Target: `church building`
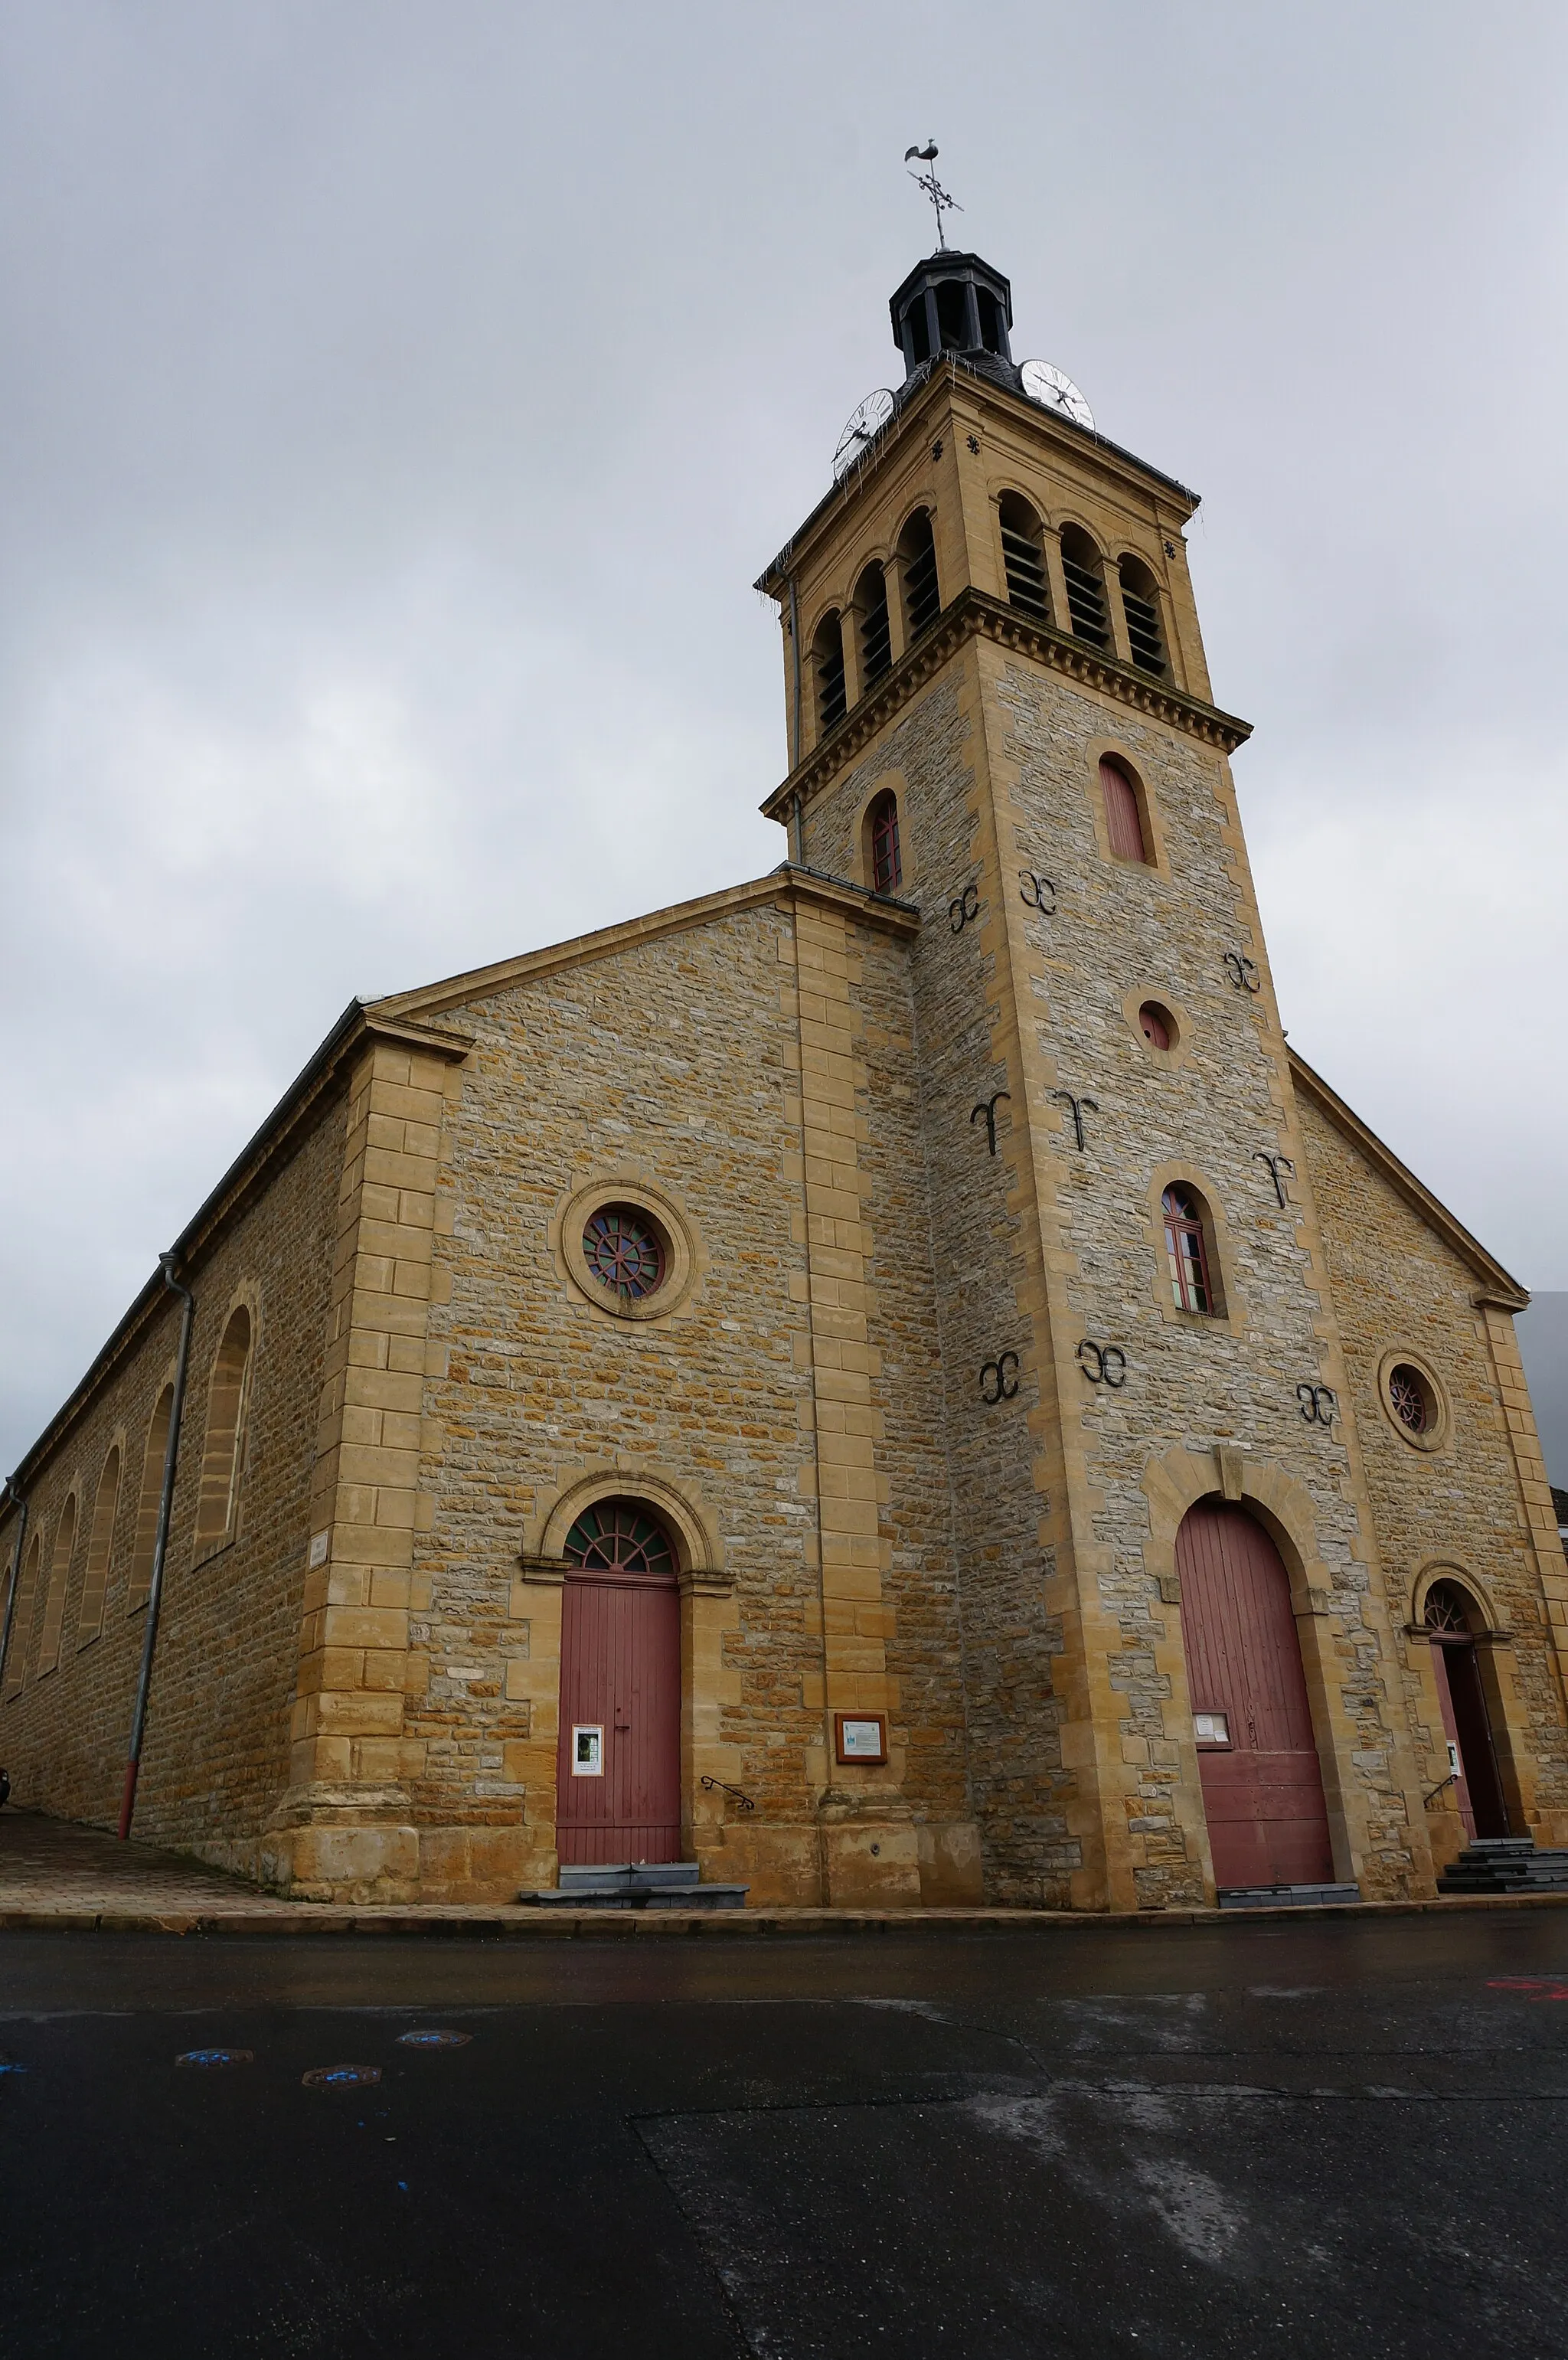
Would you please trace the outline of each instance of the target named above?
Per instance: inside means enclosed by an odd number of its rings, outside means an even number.
[[[977,255],[939,250],[891,300],[902,381],[851,421],[831,487],[760,577],[781,615],[788,771],[766,803],[786,858],[766,877],[348,1011],[187,1228],[6,1487],[0,1754],[23,1805],[173,1846],[302,1899],[497,1901],[556,1885],[561,1865],[689,1862],[762,1905],[1185,1907],[1266,1888],[1423,1898],[1472,1837],[1568,1842],[1568,1576],[1514,1336],[1526,1293],[1290,1046],[1281,1030],[1230,768],[1249,727],[1214,704],[1186,563],[1193,492],[1105,438],[1061,372],[1012,359],[1009,282]]]

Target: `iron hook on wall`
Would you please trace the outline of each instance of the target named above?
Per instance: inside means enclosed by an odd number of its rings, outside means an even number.
[[[1294,1176],[1295,1167],[1291,1159],[1282,1154],[1271,1154],[1264,1151],[1255,1151],[1252,1160],[1262,1162],[1268,1169],[1274,1185],[1279,1207],[1283,1208],[1288,1206],[1289,1200],[1279,1175],[1282,1169]]]
[[[1098,1113],[1098,1102],[1090,1097],[1077,1098],[1066,1091],[1058,1089],[1050,1094],[1053,1098],[1065,1102],[1071,1110],[1077,1149],[1081,1152],[1085,1148],[1085,1136],[1082,1112],[1085,1109]]]
[[[995,1109],[999,1100],[1006,1099],[1010,1103],[1010,1091],[1000,1089],[993,1094],[988,1100],[977,1103],[972,1110],[970,1120],[972,1127],[975,1120],[983,1117],[985,1122],[989,1153],[994,1158],[997,1153]]]
[[[982,1398],[987,1405],[995,1405],[1016,1395],[1019,1389],[1018,1371],[1019,1363],[1018,1352],[1004,1349],[996,1360],[984,1365],[978,1374]]]

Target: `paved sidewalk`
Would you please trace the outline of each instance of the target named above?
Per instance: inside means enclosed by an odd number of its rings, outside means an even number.
[[[0,1931],[60,1929],[189,1934],[463,1934],[545,1939],[587,1935],[617,1938],[908,1934],[1060,1928],[1151,1931],[1173,1926],[1424,1915],[1454,1916],[1480,1911],[1568,1908],[1568,1893],[1465,1897],[1427,1902],[1359,1903],[1229,1912],[1203,1909],[1105,1915],[1014,1908],[858,1910],[802,1907],[702,1911],[541,1910],[511,1903],[342,1906],[284,1900],[187,1857],[134,1841],[124,1844],[103,1830],[8,1807],[0,1810]]]

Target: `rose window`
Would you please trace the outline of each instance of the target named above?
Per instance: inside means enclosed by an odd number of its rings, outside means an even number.
[[[1417,1435],[1426,1432],[1433,1423],[1432,1403],[1428,1387],[1418,1371],[1407,1364],[1399,1364],[1390,1371],[1388,1381],[1388,1400],[1395,1415],[1409,1431]]]
[[[607,1205],[595,1211],[585,1226],[583,1241],[583,1255],[590,1272],[623,1304],[637,1303],[654,1293],[665,1277],[666,1257],[662,1238],[650,1219],[635,1208],[623,1205]]]

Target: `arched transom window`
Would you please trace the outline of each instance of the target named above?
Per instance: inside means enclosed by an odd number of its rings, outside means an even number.
[[[662,1526],[638,1502],[611,1498],[595,1503],[576,1519],[567,1536],[563,1552],[567,1562],[586,1571],[637,1576],[670,1576],[677,1570],[675,1552]]]
[[[1214,1307],[1202,1204],[1194,1189],[1174,1184],[1163,1192],[1162,1204],[1171,1283],[1175,1305],[1183,1310],[1208,1315]]]

